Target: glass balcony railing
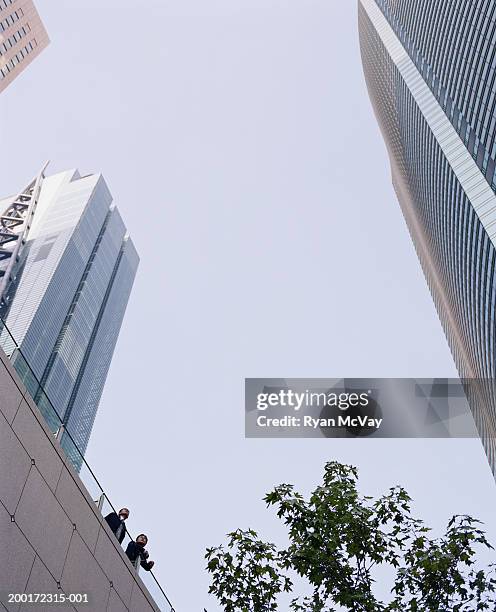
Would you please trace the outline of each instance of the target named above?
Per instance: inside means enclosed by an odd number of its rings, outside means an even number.
[[[95,475],[81,453],[54,406],[48,397],[4,321],[0,317],[0,347],[10,360],[19,377],[36,404],[50,430],[59,441],[65,453],[77,471],[90,496],[94,500],[103,516],[117,511],[108,498]],[[139,565],[136,570],[161,612],[175,612],[171,603],[152,571],[140,571]],[[127,531],[123,544],[124,550],[131,539]]]

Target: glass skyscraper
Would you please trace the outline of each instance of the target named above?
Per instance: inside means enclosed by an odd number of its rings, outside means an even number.
[[[496,474],[496,399],[492,382],[496,375],[496,194],[496,5],[493,0],[359,0],[359,25],[362,60],[369,93],[389,152],[393,183],[461,378],[481,381],[468,387],[469,402],[492,469]]]
[[[85,452],[138,265],[138,256],[102,175],[80,176],[77,169],[46,177],[42,173],[18,197],[0,201],[0,259],[0,291],[1,295],[0,314],[19,346],[23,355],[61,418],[81,453]]]

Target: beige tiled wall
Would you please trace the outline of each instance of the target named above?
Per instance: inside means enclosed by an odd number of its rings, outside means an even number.
[[[9,361],[0,349],[0,541],[2,548],[2,561],[0,565],[0,611],[32,610],[33,606],[7,606],[5,592],[41,592],[88,593],[91,604],[78,607],[60,606],[45,609],[62,611],[78,609],[88,612],[147,612],[158,609],[115,538],[106,525],[75,471],[68,464],[64,455],[13,370]],[[44,609],[40,606],[35,606],[38,612]]]

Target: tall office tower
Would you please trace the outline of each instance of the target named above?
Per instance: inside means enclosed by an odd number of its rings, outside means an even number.
[[[44,178],[43,171],[15,197],[0,201],[0,314],[20,348],[21,354],[38,380],[34,388],[29,375],[23,380],[43,412],[48,415],[40,389],[44,390],[80,451],[85,452],[138,265],[138,257],[102,175],[80,176],[76,169]],[[23,376],[23,362],[17,361],[16,369]],[[67,450],[72,446],[66,434],[63,444]]]
[[[369,93],[389,152],[393,184],[461,377],[480,381],[467,387],[469,402],[492,469],[496,473],[496,400],[492,381],[496,375],[496,195],[496,5],[493,0],[359,0],[359,25],[362,60]]]
[[[0,0],[0,92],[4,90],[31,62],[49,43],[49,38],[32,0]]]

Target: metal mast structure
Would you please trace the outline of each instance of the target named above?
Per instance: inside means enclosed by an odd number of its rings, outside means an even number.
[[[36,209],[43,180],[45,176],[44,172],[49,162],[47,162],[33,179],[17,196],[12,199],[0,217],[0,313],[5,311],[8,306],[9,294],[9,288],[16,277],[17,269],[23,247],[26,242]]]

